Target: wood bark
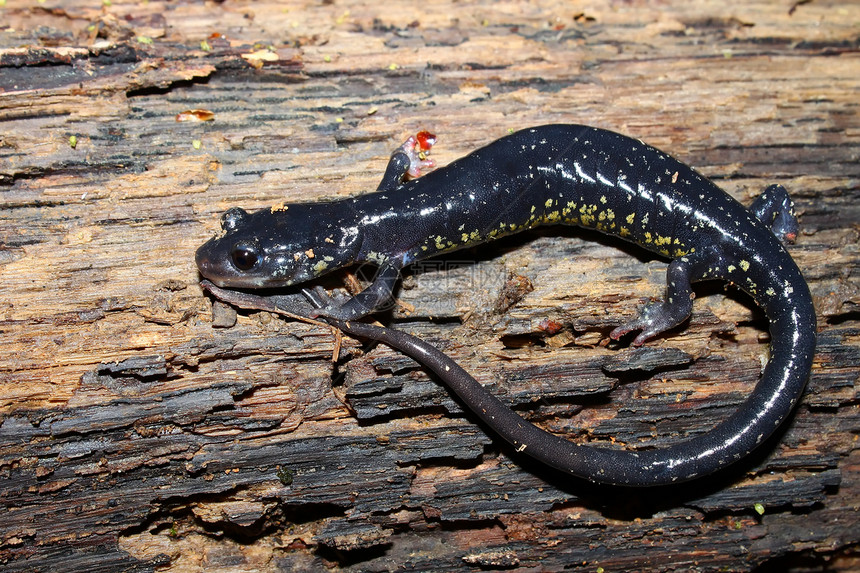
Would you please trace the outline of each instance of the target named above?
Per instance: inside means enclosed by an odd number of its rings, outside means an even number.
[[[361,2],[0,1],[0,562],[4,571],[344,570],[349,571],[625,570],[856,571],[860,504],[858,377],[860,358],[860,114],[860,4],[853,2],[400,2],[391,7]],[[229,328],[212,327],[212,303],[199,289],[193,251],[216,231],[222,211],[352,195],[374,189],[392,149],[422,127],[440,136],[434,154],[440,166],[514,129],[550,122],[585,123],[639,137],[696,167],[745,204],[774,181],[787,187],[796,201],[803,231],[791,251],[815,296],[820,330],[815,366],[806,396],[790,423],[754,455],[721,474],[676,487],[638,490],[594,486],[541,467],[498,440],[417,364],[388,349],[345,338],[335,363],[331,330],[243,311]],[[669,444],[706,431],[733,411],[757,380],[767,351],[767,323],[746,298],[719,285],[701,285],[691,321],[639,351],[608,343],[608,332],[664,290],[664,262],[622,242],[570,228],[551,227],[431,261],[407,272],[387,322],[439,345],[530,420],[573,440],[641,448]]]

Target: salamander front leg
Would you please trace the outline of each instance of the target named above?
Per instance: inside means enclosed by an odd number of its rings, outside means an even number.
[[[377,188],[378,191],[392,191],[404,182],[407,174],[415,179],[421,175],[422,170],[426,171],[434,168],[436,164],[434,160],[427,157],[436,140],[436,136],[423,130],[415,136],[411,136],[399,147],[393,152],[389,161],[382,179]]]
[[[706,272],[708,268],[707,261],[714,261],[714,253],[694,253],[674,260],[669,265],[667,271],[667,292],[665,300],[651,303],[644,307],[637,318],[613,330],[610,334],[611,339],[617,340],[630,332],[641,331],[633,342],[633,346],[640,346],[649,339],[680,324],[690,316],[694,297],[691,283],[708,277]]]
[[[325,306],[314,311],[309,315],[313,318],[323,316],[343,320],[351,320],[360,318],[383,309],[383,305],[391,299],[393,290],[400,275],[400,268],[392,264],[385,264],[379,270],[371,285],[361,292],[345,301],[330,299]],[[313,303],[320,299],[309,296],[309,291],[304,291],[305,296]]]
[[[748,209],[773,232],[782,242],[793,243],[796,239],[799,227],[794,210],[794,204],[785,188],[778,184],[774,184],[767,187]]]

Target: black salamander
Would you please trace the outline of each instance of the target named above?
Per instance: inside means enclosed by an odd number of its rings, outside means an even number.
[[[305,293],[318,310],[313,313],[351,334],[381,341],[417,359],[447,383],[473,412],[515,448],[555,468],[596,482],[642,486],[666,484],[707,475],[745,456],[775,431],[799,401],[810,373],[816,338],[816,319],[809,289],[801,273],[780,241],[793,241],[798,230],[791,200],[782,186],[769,185],[748,210],[691,168],[640,141],[605,130],[575,125],[550,125],[518,131],[422,177],[406,181],[406,172],[431,166],[413,157],[417,146],[412,138],[393,154],[378,191],[332,202],[291,204],[249,213],[234,207],[222,217],[223,234],[202,245],[195,256],[201,274],[221,288],[282,287],[306,282],[334,270],[369,261],[380,268],[370,287],[345,301],[331,299],[319,288]],[[683,322],[692,312],[692,281],[721,279],[745,290],[764,311],[770,322],[770,358],[753,392],[732,416],[706,433],[663,449],[632,451],[577,445],[541,430],[509,409],[441,351],[409,334],[353,321],[375,311],[389,301],[401,268],[419,260],[546,224],[578,225],[623,238],[669,258],[666,299],[646,306],[638,317],[610,332],[614,340],[636,330],[635,346]]]

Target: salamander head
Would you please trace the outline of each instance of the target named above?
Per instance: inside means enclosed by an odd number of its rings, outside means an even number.
[[[295,204],[250,213],[238,208],[229,209],[222,217],[223,234],[208,241],[197,250],[196,261],[200,274],[221,288],[256,288],[288,286],[313,279],[333,270],[352,264],[360,246],[360,234],[354,226],[344,226],[343,222],[313,204]]]

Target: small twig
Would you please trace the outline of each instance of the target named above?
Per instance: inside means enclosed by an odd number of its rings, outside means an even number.
[[[337,327],[322,321],[288,311],[278,306],[268,298],[243,292],[223,289],[204,279],[200,282],[200,286],[211,294],[217,299],[228,304],[247,310],[256,310],[270,312],[310,324],[331,329],[335,339],[332,363],[336,362],[339,356],[342,345],[342,331]]]

